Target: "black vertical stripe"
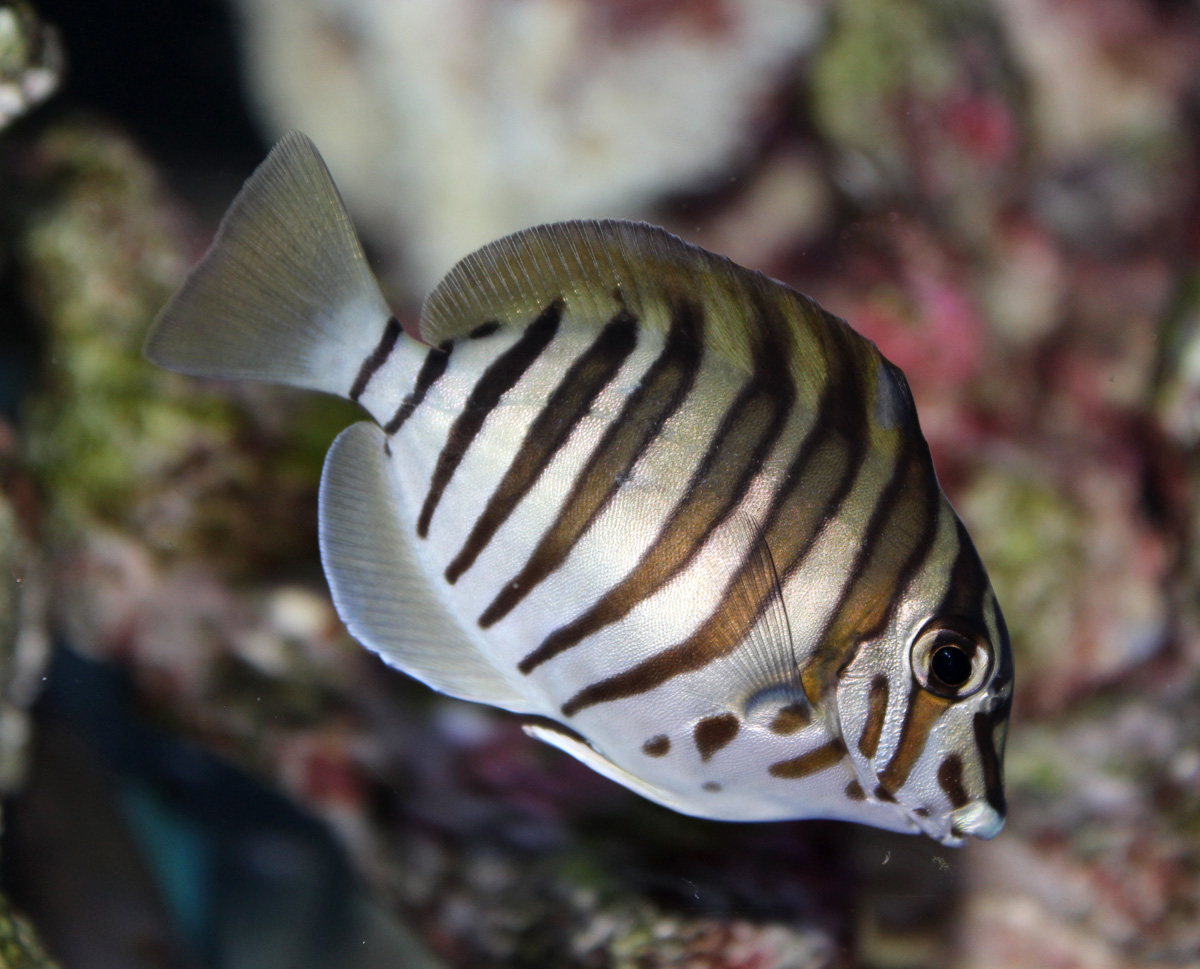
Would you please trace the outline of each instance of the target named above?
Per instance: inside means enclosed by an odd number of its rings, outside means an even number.
[[[956,753],[951,753],[944,758],[937,771],[937,776],[939,785],[949,798],[952,808],[956,809],[964,807],[970,800],[963,782],[963,764],[961,756]]]
[[[919,684],[914,683],[907,698],[904,717],[895,749],[885,768],[876,773],[881,784],[875,795],[881,796],[880,791],[893,795],[902,788],[907,781],[912,769],[920,758],[934,724],[952,706],[952,701],[926,691]]]
[[[841,674],[853,662],[861,643],[876,637],[886,627],[906,588],[933,549],[937,532],[937,513],[940,494],[928,450],[918,432],[906,435],[892,474],[876,506],[838,602],[818,640],[819,644],[805,665],[800,676],[806,693],[814,703],[834,689]]]
[[[993,644],[995,668],[989,690],[996,698],[997,706],[993,708],[994,716],[999,720],[1007,719],[1011,706],[1014,675],[1012,650],[1009,635],[1002,611],[990,590],[985,598],[985,617],[987,603],[993,607],[998,636],[997,642]],[[985,618],[981,623],[981,628],[988,629],[987,623]]]
[[[684,402],[693,387],[701,365],[703,350],[703,315],[698,303],[680,300],[673,305],[671,326],[663,349],[626,402],[620,414],[607,429],[578,476],[553,525],[545,533],[517,576],[507,583],[480,616],[479,625],[485,629],[504,617],[534,588],[563,563],[572,548],[612,500],[643,454]]]
[[[387,322],[379,342],[371,353],[363,362],[349,392],[349,398],[353,401],[358,401],[373,376],[387,360],[394,349],[402,330],[398,321],[393,315]]]
[[[797,569],[809,553],[823,527],[848,494],[862,462],[868,436],[863,403],[865,395],[842,330],[830,328],[824,347],[828,376],[813,424],[784,475],[784,483],[773,497],[763,528],[763,537],[778,568],[769,582],[751,573],[763,564],[754,554],[747,555],[723,591],[716,610],[691,636],[626,670],[584,687],[561,708],[568,717],[584,707],[646,692],[676,676],[696,670],[744,645],[749,634],[783,581]],[[790,644],[780,644],[790,652],[784,661],[791,663]]]
[[[451,426],[446,442],[439,455],[417,523],[417,534],[426,538],[431,519],[444,491],[486,419],[505,393],[515,385],[555,336],[562,318],[564,302],[561,298],[553,301],[526,329],[522,336],[485,370],[469,396],[462,411]]]
[[[981,630],[987,628],[983,621],[984,599],[989,585],[986,573],[964,525],[957,517],[955,522],[958,547],[947,588],[935,615],[944,616],[978,617]]]
[[[578,422],[589,413],[597,397],[615,376],[637,344],[637,319],[623,309],[605,326],[592,344],[570,367],[530,426],[513,460],[472,529],[462,548],[446,569],[445,578],[453,584],[468,569],[564,445]]]
[[[981,632],[989,629],[986,617],[989,600],[995,607],[998,639],[991,644],[996,668],[989,688],[996,696],[1003,696],[1010,687],[1013,677],[1011,646],[1002,613],[991,592],[987,574],[963,523],[956,517],[955,523],[959,548],[951,572],[948,588],[937,610],[937,615],[947,617],[963,617],[973,622]]]
[[[863,729],[858,742],[858,748],[861,754],[868,759],[873,759],[876,755],[886,718],[890,689],[888,677],[884,674],[876,674],[870,685],[868,699],[868,710]]]
[[[384,426],[385,433],[391,435],[396,433],[423,401],[428,391],[444,373],[448,365],[453,342],[448,340],[435,347],[430,348],[419,371],[412,390],[406,396],[391,419]]]
[[[474,340],[483,339],[496,333],[501,327],[501,323],[497,320],[491,320],[479,325],[468,333],[468,338]]]
[[[889,621],[905,589],[932,550],[936,536],[939,492],[926,445],[915,427],[906,427],[893,474],[871,517],[861,547],[816,651],[801,673],[806,694],[816,703],[852,660],[860,643],[878,635]],[[776,555],[783,581],[799,566],[815,541],[817,529],[847,495],[866,455],[867,418],[861,404],[866,395],[856,380],[861,370],[846,352],[847,369],[829,382],[825,405],[791,469],[800,481],[809,481],[802,468],[813,474],[829,496],[816,517],[811,506],[801,515],[783,514],[796,494],[812,498],[821,488],[785,488],[775,499],[763,533]],[[740,646],[767,602],[764,596],[757,613],[741,610],[744,628],[731,629],[732,604],[747,597],[746,561],[725,590],[717,611],[689,638],[650,657],[635,666],[581,689],[562,706],[563,715],[572,715],[585,707],[646,692],[683,673],[694,671]],[[854,448],[843,474],[831,477],[816,450],[849,434],[860,443]],[[846,388],[860,392],[846,397]]]
[[[728,408],[701,461],[651,545],[631,571],[584,613],[555,631],[518,664],[526,675],[539,665],[573,647],[603,627],[618,621],[683,570],[704,546],[714,529],[741,503],[783,431],[796,395],[789,365],[792,350],[790,331],[773,317],[759,317],[754,372]]]
[[[1007,704],[1000,709],[990,714],[981,712],[974,715],[973,722],[973,730],[976,743],[980,755],[985,785],[985,796],[987,801],[999,814],[1005,815],[1006,807],[1000,758],[995,745],[995,727],[1004,721],[1007,715]]]
[[[836,508],[854,475],[850,468],[831,474],[825,454],[817,449],[829,441],[816,429],[808,435],[793,466],[808,464],[808,473],[796,476],[794,494],[807,494],[814,504],[805,517],[782,518],[778,513],[787,503],[774,501],[772,524],[764,528],[764,540],[773,551],[772,532],[787,545],[776,560],[781,567],[767,579],[752,572],[763,567],[762,559],[751,551],[743,560],[721,594],[715,611],[687,638],[618,673],[584,687],[562,705],[562,712],[569,717],[583,708],[649,691],[677,676],[697,670],[736,649],[743,648],[749,634],[778,591],[785,575],[792,573],[811,548],[826,517]],[[822,480],[822,487],[805,488],[803,483],[811,482],[810,475]],[[779,645],[789,650],[786,661],[791,663],[790,642]]]

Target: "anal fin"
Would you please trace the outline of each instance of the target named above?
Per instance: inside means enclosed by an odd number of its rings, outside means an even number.
[[[688,803],[674,794],[652,784],[621,767],[571,733],[541,724],[524,724],[523,728],[525,733],[557,748],[572,756],[603,776],[654,802],[683,814],[704,816],[696,806]]]
[[[319,530],[322,559],[336,609],[354,637],[390,664],[439,691],[458,698],[486,703],[517,712],[538,713],[538,704],[507,681],[473,643],[437,595],[417,559],[410,536],[404,530],[398,514],[394,477],[384,450],[386,435],[375,423],[360,422],[341,432],[327,455],[320,490]]]

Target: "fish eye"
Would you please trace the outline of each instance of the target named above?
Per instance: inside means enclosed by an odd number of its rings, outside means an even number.
[[[967,622],[954,619],[935,619],[924,627],[914,642],[911,653],[913,674],[922,687],[937,695],[954,699],[961,699],[978,691],[986,682],[992,666],[992,650],[987,638]]]
[[[954,689],[960,688],[970,677],[972,666],[967,652],[957,644],[946,644],[936,647],[931,659],[931,671],[933,676],[942,683]]]

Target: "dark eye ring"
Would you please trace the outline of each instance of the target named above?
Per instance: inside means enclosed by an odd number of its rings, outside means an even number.
[[[975,693],[985,684],[992,665],[992,650],[986,637],[974,629],[972,624],[950,619],[938,619],[926,624],[914,642],[911,655],[913,674],[922,687],[937,695],[958,700]]]

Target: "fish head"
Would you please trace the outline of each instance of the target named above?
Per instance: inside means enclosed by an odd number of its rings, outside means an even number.
[[[1013,660],[1008,633],[998,604],[968,536],[947,502],[945,507],[955,527],[947,530],[946,546],[929,556],[933,567],[916,577],[881,634],[859,644],[837,681],[834,713],[865,800],[888,806],[903,816],[909,826],[949,846],[961,845],[968,835],[989,840],[1000,832],[1006,819],[1002,766],[1013,687]],[[934,574],[940,566],[943,573],[940,582]]]

